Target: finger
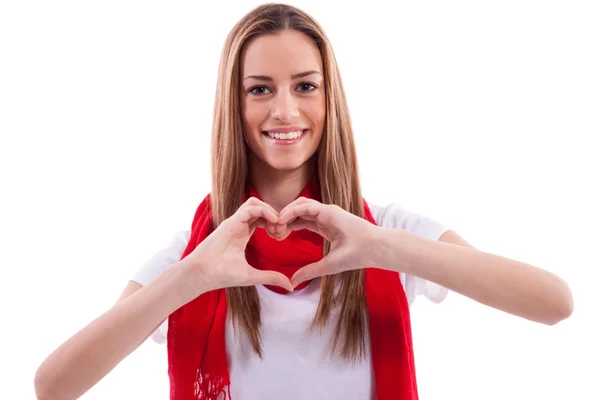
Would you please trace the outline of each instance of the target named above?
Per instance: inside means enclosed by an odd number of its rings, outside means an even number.
[[[281,241],[287,238],[292,231],[298,231],[303,229],[307,229],[318,234],[322,235],[316,223],[312,221],[308,221],[301,218],[297,218],[297,219],[288,224],[284,225],[276,225],[273,233],[271,236],[277,240]]]
[[[278,235],[276,231],[276,224],[267,221],[263,218],[254,218],[249,221],[249,225],[252,231],[257,228],[261,228],[265,229],[265,230],[269,236],[275,239],[281,240],[282,239],[278,239]]]
[[[318,228],[317,224],[314,221],[306,220],[302,218],[297,218],[297,219],[288,224],[287,225],[289,231],[296,231],[304,229],[307,229],[311,231],[319,234],[321,233]]]
[[[326,210],[326,205],[316,202],[307,202],[298,205],[292,208],[287,209],[285,212],[280,213],[279,218],[278,224],[286,224],[296,218],[301,217],[304,219],[314,219],[318,218],[319,214]]]
[[[269,222],[270,223],[266,223],[265,229],[268,234],[273,238],[277,239],[276,224],[273,224]]]
[[[265,222],[263,227],[269,236],[275,239],[278,239],[278,235],[276,231],[276,226],[278,225],[269,222]]]
[[[276,213],[271,209],[262,205],[258,205],[256,206],[249,206],[239,211],[239,215],[238,220],[243,223],[251,223],[250,220],[255,219],[264,218],[265,220],[275,224],[278,222],[278,217]]]
[[[262,201],[255,197],[250,197],[244,202],[240,208],[247,208],[253,206],[264,206],[268,208],[278,215],[278,214],[274,208],[268,204],[263,201]]]
[[[270,232],[270,235],[274,238],[278,240],[282,240],[286,238],[291,232],[287,225],[283,225],[275,224],[272,227],[272,232]]]
[[[292,276],[291,281],[292,285],[294,288],[303,282],[317,277],[333,274],[334,272],[327,261],[326,256],[320,260],[314,263],[306,265],[306,266],[300,269]]]
[[[281,215],[285,210],[295,207],[300,204],[306,203],[314,200],[306,198],[307,197],[300,197],[295,200],[282,209],[279,214]]]
[[[272,285],[281,287],[289,291],[293,291],[293,287],[289,279],[284,275],[278,272],[274,271],[266,271],[258,270],[254,268],[250,267],[251,272],[249,282],[250,285]]]
[[[248,222],[250,229],[253,230],[257,228],[265,228],[267,224],[264,218],[254,218]]]
[[[250,206],[258,205],[257,202],[259,200],[254,197],[249,197],[239,208],[239,210],[246,208]]]
[[[316,221],[317,217],[318,216],[310,215],[303,215],[301,214],[295,217],[296,218],[301,218],[305,220],[312,221]],[[290,223],[289,221],[286,223]]]

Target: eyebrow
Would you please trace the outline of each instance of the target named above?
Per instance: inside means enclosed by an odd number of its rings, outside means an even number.
[[[245,76],[244,80],[249,79],[254,79],[266,81],[273,81],[273,78],[268,76],[262,75],[250,75],[246,77]],[[300,73],[296,74],[290,76],[292,80],[304,77],[313,74],[319,74],[320,76],[320,72],[316,71],[307,71],[305,72]]]

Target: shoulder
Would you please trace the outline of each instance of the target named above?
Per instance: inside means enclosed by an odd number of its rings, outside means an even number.
[[[439,240],[444,233],[450,230],[444,223],[435,219],[412,211],[404,207],[398,203],[390,203],[384,206],[375,204],[370,202],[367,202],[373,216],[378,226],[386,228],[402,229],[414,234],[420,236],[434,240]]]

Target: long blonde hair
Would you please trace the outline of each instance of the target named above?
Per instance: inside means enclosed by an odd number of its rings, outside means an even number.
[[[214,110],[212,136],[212,180],[211,203],[213,222],[215,227],[235,213],[242,202],[248,171],[246,148],[243,139],[240,100],[241,53],[249,40],[259,35],[276,33],[286,29],[292,29],[304,33],[313,40],[319,49],[323,63],[324,85],[326,92],[326,117],[323,136],[316,155],[318,176],[321,188],[322,202],[326,204],[334,204],[355,215],[364,217],[355,146],[347,103],[336,61],[330,42],[320,25],[310,16],[297,8],[283,4],[265,4],[256,8],[243,17],[233,28],[226,39],[220,61]],[[333,355],[337,348],[344,359],[354,360],[365,355],[365,322],[368,316],[363,288],[364,271],[356,270],[322,278],[320,302],[311,328],[323,328],[327,323],[333,307],[339,305],[341,310],[335,327],[331,351]],[[260,330],[261,319],[258,294],[255,287],[236,287],[226,289],[228,310],[236,327],[242,329],[246,333],[254,351],[262,357]],[[325,241],[324,256],[328,253],[331,244]],[[336,295],[334,288],[336,281],[340,281],[340,290]]]

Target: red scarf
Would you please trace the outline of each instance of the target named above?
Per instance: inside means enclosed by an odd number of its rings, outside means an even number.
[[[230,398],[229,387],[230,383],[225,344],[225,330],[227,310],[225,290],[221,289],[202,294],[170,315],[168,330],[168,366],[171,388],[171,400],[216,400],[219,394],[225,394]],[[367,267],[365,271],[365,293],[368,311],[371,342],[371,358],[374,372],[377,400],[418,400],[414,362],[410,319],[408,302],[397,272]],[[284,241],[277,241],[269,236],[263,228],[254,232],[247,246],[246,257],[250,265],[260,270],[277,270],[290,278],[300,267],[321,260],[323,252],[323,237],[308,230],[294,231]],[[194,248],[212,232],[212,225],[209,194],[200,204],[193,220],[190,240],[182,256],[186,257]],[[321,201],[318,180],[314,177],[298,195]],[[365,220],[376,224],[367,204],[363,199]],[[251,196],[261,199],[253,188],[249,186],[244,200]],[[280,293],[286,292],[283,288],[269,287]],[[303,283],[297,291],[308,283]]]

